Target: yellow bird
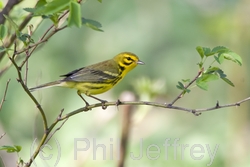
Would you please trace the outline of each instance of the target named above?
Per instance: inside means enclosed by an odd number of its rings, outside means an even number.
[[[122,52],[114,57],[113,59],[108,60],[95,64],[72,71],[64,75],[60,76],[65,78],[60,80],[43,84],[28,90],[33,91],[40,89],[58,86],[77,89],[77,93],[82,99],[85,103],[87,107],[89,104],[81,95],[82,93],[101,102],[102,102],[103,109],[106,101],[100,99],[93,96],[92,95],[100,94],[106,92],[119,82],[128,72],[135,68],[138,64],[143,65],[144,64],[135,54],[128,52]]]

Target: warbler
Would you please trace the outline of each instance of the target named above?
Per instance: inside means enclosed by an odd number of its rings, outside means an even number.
[[[114,57],[113,59],[108,60],[74,70],[66,74],[59,76],[64,77],[63,79],[51,82],[34,87],[28,90],[33,91],[40,89],[58,86],[77,89],[77,93],[85,103],[87,107],[90,104],[83,98],[81,94],[84,94],[97,100],[102,102],[103,109],[106,101],[98,98],[92,95],[100,94],[106,92],[119,82],[128,72],[135,68],[138,64],[143,65],[144,64],[134,53],[126,52],[122,52]]]

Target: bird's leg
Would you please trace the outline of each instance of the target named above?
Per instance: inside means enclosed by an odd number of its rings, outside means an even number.
[[[88,107],[89,105],[89,104],[82,96],[80,91],[77,91],[77,93],[85,103],[86,106],[84,107]]]
[[[104,104],[108,101],[100,99],[91,95],[86,95],[97,100],[101,102],[102,104],[102,109],[104,109],[104,110],[108,107]]]

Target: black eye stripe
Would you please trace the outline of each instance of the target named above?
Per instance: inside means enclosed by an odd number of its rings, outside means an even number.
[[[131,62],[135,60],[134,59],[130,57],[126,57],[123,61],[127,62]]]
[[[130,57],[127,57],[123,60],[123,64],[127,66],[128,66],[133,63],[134,60]]]
[[[125,60],[134,61],[135,61],[135,57],[128,56],[124,58]]]

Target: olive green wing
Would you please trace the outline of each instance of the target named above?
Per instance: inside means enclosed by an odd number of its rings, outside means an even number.
[[[65,81],[84,82],[91,82],[95,83],[102,82],[110,82],[115,81],[118,77],[119,79],[119,68],[118,68],[116,63],[112,61],[108,60],[109,61],[106,61],[99,63],[86,67],[81,68],[70,72],[64,75],[61,75],[61,77],[66,77],[62,80]]]

